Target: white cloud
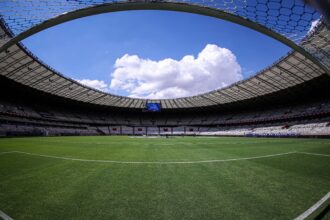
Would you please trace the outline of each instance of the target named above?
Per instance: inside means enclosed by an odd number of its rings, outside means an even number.
[[[308,32],[309,33],[314,30],[314,29],[317,25],[320,20],[321,19],[318,19],[313,21],[312,20],[310,28]]]
[[[78,82],[82,84],[90,87],[101,91],[108,92],[108,87],[106,83],[102,80],[93,80],[87,79],[83,79],[81,80],[77,80]]]
[[[114,67],[115,69],[111,75],[112,77],[110,88],[112,92],[124,91],[132,97],[153,98],[171,98],[189,96],[207,92],[211,90],[224,87],[240,80],[243,78],[241,68],[236,59],[236,56],[228,49],[219,47],[213,44],[208,44],[196,57],[189,55],[184,56],[181,60],[176,60],[169,58],[157,61],[141,58],[136,55],[130,55],[126,54],[120,58],[116,60]]]

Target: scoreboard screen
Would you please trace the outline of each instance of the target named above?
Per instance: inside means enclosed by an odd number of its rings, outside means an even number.
[[[146,106],[146,110],[150,112],[160,112],[161,110],[161,104],[159,103],[147,103]]]

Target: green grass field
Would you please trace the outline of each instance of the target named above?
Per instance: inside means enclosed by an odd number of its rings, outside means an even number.
[[[261,138],[210,138],[194,137],[156,138],[104,137],[50,137],[48,138],[14,138],[0,139],[0,210],[16,220],[23,219],[141,219],[199,219],[293,219],[304,212],[330,191],[330,156],[330,139],[283,139]],[[315,153],[317,154],[304,154],[300,152]],[[329,214],[324,217],[330,219]]]

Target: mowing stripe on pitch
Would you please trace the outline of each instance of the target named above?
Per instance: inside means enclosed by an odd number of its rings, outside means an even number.
[[[13,219],[0,210],[0,219],[7,220],[13,220]]]
[[[327,193],[327,194],[311,207],[299,216],[293,220],[303,220],[310,216],[313,212],[314,212],[323,204],[330,198],[330,192]]]
[[[228,159],[216,160],[191,161],[122,161],[106,160],[102,160],[84,159],[78,158],[64,157],[47,155],[31,153],[20,151],[13,151],[12,153],[24,154],[27,155],[43,157],[57,159],[76,161],[86,162],[105,163],[129,164],[189,164],[206,163],[227,162],[233,161],[250,160],[257,159],[274,157],[292,154],[297,153],[295,152],[290,152],[275,154],[260,156],[249,157],[239,158]]]

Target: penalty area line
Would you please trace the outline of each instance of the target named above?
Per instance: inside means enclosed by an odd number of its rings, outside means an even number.
[[[238,158],[227,159],[217,160],[213,160],[193,161],[123,161],[105,160],[101,160],[85,159],[77,158],[65,157],[46,155],[31,153],[20,151],[13,151],[12,153],[24,154],[27,155],[43,157],[57,159],[76,161],[86,162],[105,163],[129,164],[190,164],[207,163],[228,162],[233,161],[250,160],[257,159],[274,157],[292,154],[297,153],[295,152],[290,152],[275,154],[259,156],[250,157]]]
[[[330,197],[330,192],[328,192],[325,196],[320,199],[320,200],[307,210],[299,216],[293,220],[303,220],[310,216],[313,213],[327,201]]]
[[[0,210],[0,219],[7,220],[14,220],[6,214]]]

